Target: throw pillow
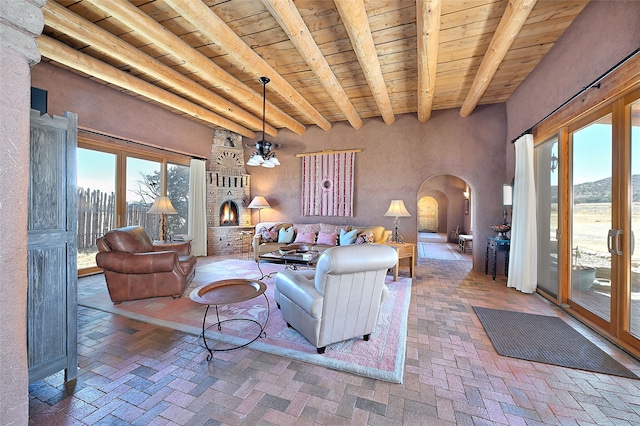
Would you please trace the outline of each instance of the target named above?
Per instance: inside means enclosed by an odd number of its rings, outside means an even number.
[[[259,232],[264,243],[265,242],[277,242],[279,237],[277,229],[274,227],[270,229],[266,228],[267,227],[262,227]]]
[[[296,237],[294,243],[299,243],[314,244],[315,240],[315,233],[313,233],[313,232],[309,233],[300,232],[296,234]]]
[[[287,228],[288,229],[282,228],[278,231],[278,241],[276,242],[280,243],[289,244],[293,242],[294,236],[294,230],[292,225],[291,227]]]
[[[374,239],[373,238],[373,232],[361,232],[355,240],[354,244],[360,244],[373,243]]]
[[[343,246],[353,244],[358,235],[358,230],[354,229],[348,232],[343,229],[340,230],[339,241],[339,245]]]
[[[321,232],[318,235],[316,244],[320,245],[335,246],[336,244],[337,233],[335,232],[331,233]]]

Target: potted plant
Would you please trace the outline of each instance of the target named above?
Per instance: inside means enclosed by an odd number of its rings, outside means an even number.
[[[577,246],[574,250],[574,265],[571,272],[572,289],[582,290],[584,291],[589,290],[592,286],[596,277],[596,268],[589,266],[580,265],[579,261],[581,254]]]

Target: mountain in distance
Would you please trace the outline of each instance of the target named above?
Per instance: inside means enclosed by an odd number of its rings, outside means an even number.
[[[611,177],[607,178],[592,182],[587,182],[580,184],[574,186],[574,204],[587,203],[611,203]],[[640,202],[640,175],[632,175],[633,202]],[[551,186],[551,203],[558,203],[557,190],[557,186]]]

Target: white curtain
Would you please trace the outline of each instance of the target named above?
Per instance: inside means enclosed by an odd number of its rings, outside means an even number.
[[[521,137],[515,142],[516,155],[515,176],[513,195],[513,205],[511,239],[509,273],[507,285],[525,293],[533,293],[537,286],[537,242],[536,219],[536,206],[534,164],[533,136],[529,134]]]
[[[193,239],[191,243],[191,251],[194,256],[206,256],[207,252],[207,238],[206,215],[206,182],[205,171],[206,166],[204,160],[192,159],[190,163],[189,194],[189,204],[188,233]]]

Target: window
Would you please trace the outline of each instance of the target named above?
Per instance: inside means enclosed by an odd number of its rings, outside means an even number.
[[[144,227],[151,239],[158,239],[160,232],[160,217],[146,213],[158,195],[168,195],[178,214],[167,216],[167,235],[186,234],[188,227],[189,157],[150,148],[141,147],[135,148],[120,141],[104,141],[85,138],[80,134],[77,161],[78,211],[78,273],[82,275],[99,271],[96,265],[95,258],[97,251],[96,240],[106,232],[116,227],[134,225]]]

